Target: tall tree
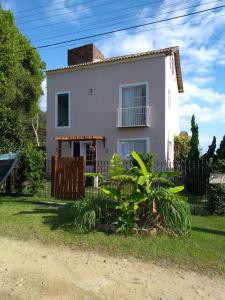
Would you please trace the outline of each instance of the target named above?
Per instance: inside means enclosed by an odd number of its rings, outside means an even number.
[[[183,131],[184,132],[180,132],[180,134],[174,137],[174,160],[178,162],[181,162],[186,160],[188,156],[188,154],[190,150],[190,138],[188,135],[188,133]]]
[[[192,134],[190,142],[190,150],[188,156],[188,160],[195,161],[197,161],[199,158],[200,153],[199,150],[199,130],[198,125],[195,121],[195,117],[193,114],[191,121],[191,130]]]
[[[216,138],[214,135],[213,138],[212,142],[208,147],[208,148],[207,152],[203,155],[203,159],[207,161],[209,161],[209,160],[214,158],[215,154],[216,146]]]
[[[217,153],[216,151],[218,159],[225,159],[225,135],[224,135],[219,147],[217,150]]]
[[[23,146],[25,140],[30,139],[31,133],[26,131],[26,126],[23,126],[28,119],[31,120],[38,112],[39,108],[38,104],[42,91],[41,84],[44,77],[44,71],[45,65],[42,61],[37,51],[31,46],[29,42],[19,31],[15,24],[13,14],[9,11],[4,11],[0,6],[0,119],[5,118],[0,124],[0,138],[1,140],[0,151],[13,151]],[[3,148],[2,141],[5,141]]]

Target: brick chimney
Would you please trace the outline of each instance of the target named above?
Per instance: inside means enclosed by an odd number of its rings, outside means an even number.
[[[98,50],[94,44],[88,44],[76,48],[70,49],[68,51],[68,63],[69,67],[71,65],[81,64],[83,63],[92,62],[98,60],[102,60],[104,59],[104,55]]]

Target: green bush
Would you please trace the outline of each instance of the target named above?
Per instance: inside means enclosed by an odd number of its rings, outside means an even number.
[[[225,215],[225,185],[217,184],[209,184],[208,189],[208,207],[209,211],[211,214],[220,215]]]
[[[166,190],[162,189],[162,190],[158,192],[158,195],[155,202],[156,202],[157,211],[160,218],[164,227],[173,233],[183,235],[181,234],[186,234],[191,228],[191,216],[190,207],[188,203],[175,194],[171,193]]]
[[[95,229],[98,223],[105,224],[113,222],[111,219],[113,214],[112,211],[115,206],[113,201],[105,196],[96,195],[98,196],[89,196],[84,198],[79,201],[75,202],[75,203],[72,207],[74,218],[74,225],[75,229],[79,232],[87,232],[91,231]]]
[[[19,194],[23,192],[23,183],[27,181],[28,183],[28,188],[29,192],[33,195],[43,188],[44,184],[45,172],[45,155],[42,149],[36,148],[38,147],[33,147],[32,144],[29,144],[26,149],[21,152],[18,167],[16,174],[16,183]]]
[[[225,173],[225,159],[215,159],[213,162],[211,169],[211,172],[216,173]]]

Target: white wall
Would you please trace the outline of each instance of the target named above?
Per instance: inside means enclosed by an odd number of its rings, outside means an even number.
[[[177,84],[176,73],[175,67],[174,70],[174,75],[172,72],[170,65],[170,56],[166,57],[166,80],[165,97],[166,101],[165,106],[165,141],[166,139],[165,148],[165,152],[168,157],[168,141],[172,142],[172,149],[174,149],[174,136],[178,134],[180,130],[179,125],[179,96]],[[169,89],[171,93],[171,108],[169,108],[168,97],[168,93]],[[174,151],[172,151],[171,160],[173,160],[174,156]]]
[[[47,152],[48,158],[56,154],[57,145],[54,140],[54,136],[65,135],[101,135],[106,137],[106,147],[104,148],[102,142],[98,142],[98,159],[105,160],[111,158],[112,154],[117,151],[117,139],[134,138],[149,138],[150,142],[150,151],[157,154],[157,160],[161,161],[167,159],[167,150],[168,130],[170,130],[172,135],[178,130],[178,124],[171,125],[169,120],[173,119],[177,120],[178,99],[176,81],[169,76],[169,70],[166,62],[166,76],[165,73],[165,55],[152,58],[147,57],[134,61],[98,65],[79,70],[71,69],[62,72],[48,73],[47,76],[47,142]],[[150,116],[150,127],[130,128],[117,128],[116,120],[117,109],[119,105],[119,86],[122,84],[130,84],[140,82],[148,82],[149,90]],[[55,128],[55,94],[64,91],[70,91],[71,101],[71,127],[66,129]],[[166,86],[173,86],[174,101],[173,116],[170,116],[165,107],[167,92]],[[68,143],[63,145],[63,154],[70,155],[71,151]],[[92,87],[94,91],[92,95],[89,92]]]

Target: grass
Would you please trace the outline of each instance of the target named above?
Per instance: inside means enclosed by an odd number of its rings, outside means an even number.
[[[46,199],[27,197],[0,197],[0,235],[5,236],[22,239],[35,239],[47,243],[58,245],[66,245],[72,248],[78,247],[84,249],[107,253],[111,255],[127,255],[165,264],[174,264],[194,270],[205,272],[210,274],[217,273],[225,276],[225,217],[207,216],[192,216],[192,232],[186,237],[170,237],[163,235],[158,236],[140,237],[131,236],[127,237],[116,235],[107,235],[103,233],[97,232],[86,234],[77,234],[71,225],[73,218],[69,206],[60,206],[61,201],[54,202],[54,205],[43,205],[41,201],[45,202],[53,199]]]

